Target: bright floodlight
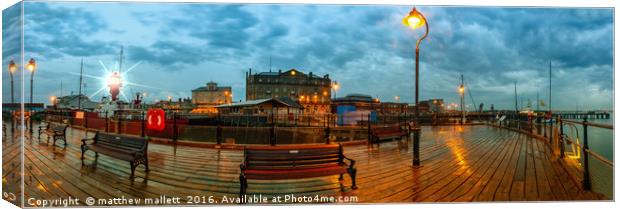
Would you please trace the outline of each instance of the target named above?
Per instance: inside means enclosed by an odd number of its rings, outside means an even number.
[[[112,74],[108,79],[108,83],[107,81],[108,86],[119,86],[121,84],[121,80],[120,75],[119,77],[117,73]]]

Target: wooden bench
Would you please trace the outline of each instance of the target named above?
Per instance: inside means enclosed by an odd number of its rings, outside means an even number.
[[[148,139],[140,137],[125,136],[107,133],[97,132],[93,138],[82,139],[82,143],[81,148],[82,152],[81,159],[83,163],[85,152],[89,150],[95,152],[97,158],[99,153],[108,155],[108,156],[127,161],[130,163],[131,171],[130,179],[133,178],[136,167],[142,163],[145,167],[145,171],[149,172],[148,159]],[[93,141],[88,145],[87,141]]]
[[[345,157],[343,153],[342,145],[338,144],[332,144],[330,145],[307,145],[285,146],[246,146],[244,149],[244,159],[240,166],[241,172],[239,177],[240,183],[240,196],[245,195],[248,187],[247,179],[264,180],[274,180],[293,179],[310,178],[335,175],[340,175],[339,179],[342,183],[343,178],[343,174],[348,173],[352,181],[351,189],[357,189],[356,182],[356,175],[355,160]],[[344,162],[345,158],[349,163]]]
[[[403,138],[401,137],[409,136],[409,132],[405,129],[403,128],[401,124],[394,124],[390,125],[374,126],[369,129],[369,144],[375,144],[383,142],[392,139],[397,139],[399,140]]]
[[[55,145],[57,140],[61,140],[63,141],[65,146],[67,145],[66,136],[66,130],[68,126],[68,125],[64,124],[49,122],[44,126],[39,126],[38,134],[38,139],[40,140],[41,135],[45,134],[47,137],[47,143],[49,143],[49,139],[52,138],[53,140],[53,145]]]

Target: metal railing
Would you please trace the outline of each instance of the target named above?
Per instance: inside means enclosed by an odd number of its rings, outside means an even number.
[[[561,157],[567,157],[576,160],[581,164],[582,172],[582,188],[585,190],[593,190],[603,194],[609,197],[613,196],[613,161],[607,158],[590,148],[590,143],[591,137],[589,133],[590,129],[595,128],[601,130],[609,130],[613,131],[613,126],[611,125],[595,123],[589,122],[586,117],[583,121],[570,120],[558,118],[560,137],[560,144],[559,148]],[[566,146],[570,146],[572,153],[567,155],[566,153]],[[569,132],[564,131],[565,126],[569,127]],[[579,133],[579,129],[581,129],[581,136]],[[603,139],[595,139],[598,140],[605,140]]]
[[[552,119],[536,116],[529,116],[525,114],[514,114],[509,114],[502,120],[489,120],[488,122],[498,126],[511,129],[530,134],[539,138],[543,139],[554,154],[561,158],[575,161],[581,172],[582,182],[581,182],[583,190],[593,190],[609,197],[613,197],[613,161],[605,157],[597,151],[590,148],[590,138],[592,137],[588,132],[594,128],[602,130],[613,130],[613,125],[594,123],[588,121],[586,116],[582,121],[563,119],[560,115]],[[598,138],[597,140],[607,140]],[[593,161],[596,165],[592,166]]]

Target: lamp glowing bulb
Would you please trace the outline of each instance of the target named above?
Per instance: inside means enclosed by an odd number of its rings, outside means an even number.
[[[11,74],[15,72],[17,68],[17,64],[13,61],[15,60],[11,60],[9,64],[9,70]]]
[[[26,66],[26,67],[29,71],[34,72],[34,71],[36,68],[36,63],[34,59],[32,57],[29,61],[29,62]]]
[[[415,7],[403,20],[403,24],[411,28],[412,29],[416,29],[425,24],[427,22],[426,21],[423,15],[420,12],[419,13]]]

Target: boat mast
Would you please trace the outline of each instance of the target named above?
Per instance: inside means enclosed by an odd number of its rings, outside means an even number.
[[[516,87],[517,82],[515,80],[514,83],[514,92],[515,98],[514,96],[515,100],[515,108],[517,114],[519,110],[518,108],[517,93],[517,85]]]
[[[81,109],[81,101],[82,89],[83,73],[83,59],[81,60],[80,75],[79,81],[78,104],[78,109]]]
[[[123,46],[121,46],[121,48],[119,60],[119,75],[121,74],[122,70],[123,54]]]
[[[552,76],[551,65],[551,61],[549,61],[549,100],[548,104],[550,114],[551,112],[551,107],[552,109],[551,104],[551,80]]]

